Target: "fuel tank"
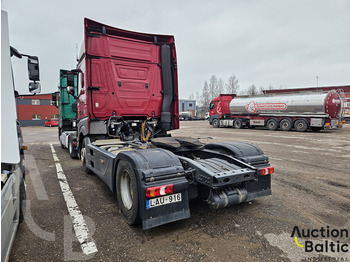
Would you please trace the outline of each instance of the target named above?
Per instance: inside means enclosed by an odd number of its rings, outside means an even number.
[[[231,114],[284,114],[307,115],[322,115],[327,114],[331,117],[336,117],[340,116],[342,109],[342,99],[336,91],[333,90],[325,93],[314,93],[292,94],[268,96],[254,97],[244,98],[236,97],[230,101],[229,107]]]

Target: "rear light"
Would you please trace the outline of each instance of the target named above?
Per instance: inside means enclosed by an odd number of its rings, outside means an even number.
[[[330,128],[331,123],[330,125],[330,123],[326,123],[325,126],[325,128]]]
[[[146,197],[151,198],[153,197],[166,195],[174,193],[173,192],[173,184],[168,184],[170,185],[165,185],[161,186],[151,187],[146,189]]]
[[[262,168],[258,171],[260,171],[260,176],[262,176],[269,175],[274,173],[274,167],[268,167],[266,168]]]
[[[21,147],[22,150],[27,150],[29,148],[27,146],[23,145]]]

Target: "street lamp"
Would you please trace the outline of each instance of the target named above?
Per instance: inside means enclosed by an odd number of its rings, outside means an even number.
[[[318,86],[318,76],[316,76],[317,84],[317,88]]]

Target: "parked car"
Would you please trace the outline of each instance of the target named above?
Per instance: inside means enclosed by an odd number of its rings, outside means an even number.
[[[58,120],[47,120],[44,124],[45,128],[46,127],[58,126],[59,122],[58,124]]]

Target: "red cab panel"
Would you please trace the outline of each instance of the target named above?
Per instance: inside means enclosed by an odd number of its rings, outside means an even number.
[[[178,94],[177,79],[176,56],[174,40],[174,36],[148,34],[133,32],[111,27],[85,18],[85,38],[82,58],[78,66],[84,74],[84,78],[78,101],[78,120],[87,116],[91,119],[98,119],[105,120],[113,115],[125,117],[137,117],[142,116],[146,118],[153,117],[160,118],[162,112],[163,94],[161,45],[171,45],[172,71],[174,90],[174,101],[171,106],[170,111],[173,118],[173,128],[178,128]]]

